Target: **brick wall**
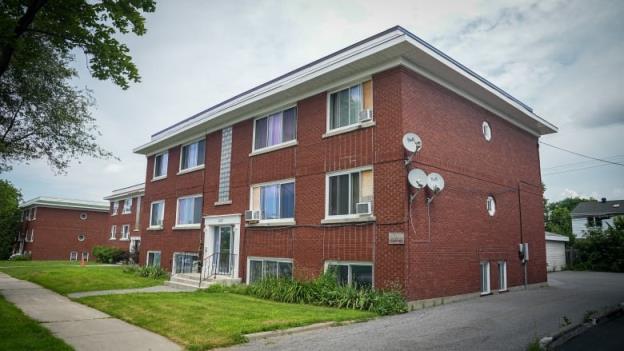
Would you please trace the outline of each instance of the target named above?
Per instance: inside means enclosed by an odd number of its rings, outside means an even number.
[[[37,207],[35,220],[23,222],[23,233],[29,232],[34,229],[34,237],[33,242],[25,243],[24,251],[31,251],[33,260],[69,260],[71,251],[78,251],[78,260],[83,251],[89,252],[89,257],[94,260],[91,249],[96,245],[101,245],[107,242],[109,234],[106,229],[108,217],[108,213],[94,211]],[[85,234],[85,241],[78,241],[78,235]],[[87,213],[87,218],[83,220],[79,217],[83,213]]]
[[[240,277],[246,277],[246,256],[293,258],[295,277],[306,278],[318,276],[326,260],[374,261],[375,287],[402,286],[408,298],[417,299],[479,291],[480,281],[479,261],[491,260],[492,290],[498,285],[496,261],[507,260],[509,286],[522,283],[522,268],[517,256],[517,246],[522,237],[530,243],[529,283],[545,281],[545,256],[537,138],[515,127],[465,99],[406,69],[394,68],[373,76],[375,126],[325,138],[327,94],[323,93],[298,101],[297,145],[267,153],[251,156],[253,121],[247,120],[233,125],[232,165],[230,193],[231,204],[217,205],[221,135],[219,131],[206,135],[206,161],[204,170],[178,175],[180,146],[169,149],[168,178],[151,182],[153,158],[148,156],[142,228],[147,228],[150,201],[165,200],[165,224],[162,230],[144,232],[141,251],[157,250],[162,252],[162,265],[170,270],[173,251],[199,252],[203,238],[202,230],[173,230],[177,196],[203,193],[203,215],[242,214],[249,208],[249,191],[252,184],[295,177],[295,227],[241,228]],[[374,223],[339,225],[321,225],[325,212],[325,178],[327,172],[373,165],[374,177]],[[425,204],[426,190],[419,193],[409,209],[409,196],[401,137],[407,131],[417,132],[424,141],[423,150],[414,158],[413,165],[429,172],[436,171],[444,176],[448,187],[429,205],[430,224]],[[388,245],[388,232],[405,232],[406,245]],[[488,193],[496,198],[497,213],[491,218],[484,209]],[[481,124],[486,119],[492,127],[493,137],[489,143],[481,135]],[[522,204],[522,234],[520,220],[519,199]]]

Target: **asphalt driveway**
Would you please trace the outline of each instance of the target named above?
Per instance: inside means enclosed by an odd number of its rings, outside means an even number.
[[[526,350],[527,345],[536,337],[552,334],[558,330],[564,315],[573,323],[581,322],[586,311],[624,302],[624,274],[589,272],[559,272],[549,274],[549,287],[518,291],[464,301],[396,316],[381,318],[369,322],[259,340],[229,349],[240,350],[436,350]]]

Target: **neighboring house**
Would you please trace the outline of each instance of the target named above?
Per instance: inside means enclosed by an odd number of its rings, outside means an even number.
[[[606,229],[608,224],[612,226],[614,217],[624,215],[624,200],[607,201],[605,197],[598,201],[588,201],[579,203],[571,212],[572,222],[572,231],[575,236],[581,238],[585,237],[588,229]]]
[[[401,27],[394,27],[279,77],[181,121],[153,135],[150,141],[133,150],[147,157],[144,201],[141,216],[141,250],[146,264],[158,266],[195,279],[201,266],[203,278],[250,282],[269,276],[310,279],[333,267],[344,284],[372,285],[376,288],[402,287],[409,301],[470,293],[487,294],[523,284],[525,270],[518,254],[519,243],[528,243],[530,258],[527,269],[529,284],[546,282],[546,259],[538,140],[541,135],[557,132],[554,126],[538,116],[524,104]],[[435,196],[427,189],[417,192],[407,185],[407,172],[414,167],[443,175],[447,188]],[[405,132],[418,133],[424,146],[410,161],[400,142]]]
[[[106,239],[105,229],[108,218],[108,206],[105,202],[101,202],[45,197],[38,197],[20,204],[19,208],[23,210],[21,230],[18,234],[13,253],[19,254],[30,253],[35,260],[90,260],[93,246],[104,243]]]
[[[117,247],[129,252],[135,262],[141,262],[139,256],[141,235],[140,218],[143,207],[144,184],[142,183],[111,191],[113,192],[103,199],[109,201],[109,215],[107,228],[108,232],[107,241],[104,245]]]
[[[559,271],[565,268],[566,264],[566,243],[569,242],[569,238],[567,236],[549,232],[545,232],[546,246],[547,268],[549,272],[555,271]]]

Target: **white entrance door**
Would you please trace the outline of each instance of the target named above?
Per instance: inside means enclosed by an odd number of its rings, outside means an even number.
[[[239,262],[240,232],[241,214],[228,215],[208,216],[204,217],[204,252],[203,271],[206,278],[212,275],[223,275],[238,278],[239,270]]]

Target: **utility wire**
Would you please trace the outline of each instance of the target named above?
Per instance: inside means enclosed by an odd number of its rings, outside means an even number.
[[[546,173],[545,173],[541,176],[547,176],[559,174],[567,173],[584,170],[594,168],[608,166],[612,166],[609,164],[598,164],[600,165],[596,165],[579,168],[566,170],[560,171],[554,171]]]
[[[541,144],[566,152],[582,157],[598,161],[615,165],[623,166],[624,168],[624,163],[615,162],[586,155],[576,152],[559,147],[542,141],[540,141]]]
[[[542,168],[542,171],[548,171],[546,172],[554,171],[558,168],[565,168],[569,166],[582,166],[589,165],[593,162],[597,162],[594,160],[590,160],[586,161],[582,161],[569,163],[561,164],[553,166]],[[607,159],[612,159],[619,158],[624,156],[624,154],[620,155],[616,155],[607,157],[604,158]]]

